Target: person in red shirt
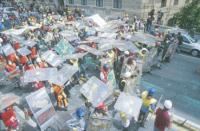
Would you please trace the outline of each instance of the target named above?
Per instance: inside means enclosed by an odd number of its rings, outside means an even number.
[[[16,114],[13,108],[11,107],[9,107],[5,110],[6,111],[1,114],[0,115],[0,120],[1,118],[4,124],[8,129],[8,131],[12,130],[13,129],[17,129],[19,124],[16,117]]]
[[[171,117],[169,113],[169,111],[172,107],[172,102],[169,100],[165,100],[164,104],[164,108],[163,109],[159,108],[156,110],[156,116],[154,124],[154,131],[165,131],[166,128],[170,128],[171,126]]]
[[[11,62],[13,61],[8,61],[7,66],[6,64],[5,68],[8,73],[12,73],[12,72],[16,71],[16,64],[14,63]]]
[[[21,47],[19,42],[15,41],[13,44],[13,48],[16,50],[20,49]]]
[[[32,62],[28,61],[24,67],[24,71],[32,70],[35,69],[34,64],[33,66]]]
[[[35,60],[37,56],[37,48],[34,46],[30,48],[31,53],[30,56],[32,60]]]
[[[7,56],[7,60],[14,62],[17,62],[18,58],[16,54],[14,53],[11,54]]]
[[[28,61],[28,57],[26,56],[22,56],[22,54],[19,58],[20,64],[25,65]]]

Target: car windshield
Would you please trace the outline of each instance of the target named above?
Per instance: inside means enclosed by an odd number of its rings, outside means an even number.
[[[187,35],[187,38],[193,43],[197,42],[194,40],[196,39],[194,39],[189,35]]]

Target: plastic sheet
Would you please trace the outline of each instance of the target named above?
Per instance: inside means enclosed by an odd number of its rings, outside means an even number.
[[[81,45],[77,47],[80,48],[90,53],[98,56],[99,55],[103,55],[104,53],[103,52],[98,50],[94,48],[92,48],[86,45]]]
[[[28,40],[29,41],[25,41],[23,42],[24,44],[25,45],[29,47],[32,47],[37,44],[37,42]]]
[[[17,51],[20,55],[25,56],[30,54],[32,52],[25,47],[18,49]]]
[[[90,20],[91,20],[100,27],[102,27],[106,25],[106,21],[101,17],[100,18],[99,14],[94,15],[87,18]]]
[[[96,107],[99,103],[104,101],[110,94],[111,96],[110,92],[111,94],[110,90],[107,85],[100,80],[94,76],[92,77],[84,84],[80,90],[81,93],[87,98],[89,102],[91,102],[94,107]]]
[[[136,122],[138,120],[139,112],[140,114],[140,109],[142,105],[142,101],[139,97],[135,96],[131,96],[131,95],[127,93],[123,93],[123,91],[118,98],[115,105],[114,106],[115,109],[119,111],[124,112],[128,115],[135,118]]]
[[[66,64],[57,72],[57,73],[50,78],[49,82],[53,83],[57,85],[63,86],[78,70],[78,69],[77,67]]]
[[[62,39],[62,41],[61,39],[55,47],[55,49],[58,54],[64,56],[62,55],[73,54],[75,52],[75,48],[64,39]]]
[[[8,94],[0,95],[0,111],[1,111],[6,108],[15,103],[19,101],[20,98],[18,98],[20,97],[12,93],[10,93]]]
[[[38,68],[40,69],[30,70],[26,71],[23,77],[23,81],[26,83],[40,81],[44,81],[51,80],[51,77],[57,74],[57,69],[55,68]]]
[[[106,40],[102,40],[100,43],[99,45],[98,43],[98,47],[101,51],[105,51],[115,48],[117,48],[122,51],[128,51],[126,50],[133,52],[138,52],[139,50],[133,43],[125,41],[120,41],[112,39],[107,39],[109,40],[104,39]]]
[[[15,51],[11,45],[9,44],[8,44],[4,46],[3,45],[2,50],[6,56],[11,55],[9,54],[15,53]]]
[[[132,41],[139,42],[145,44],[149,46],[155,46],[156,42],[160,41],[160,39],[153,36],[149,34],[141,33],[136,33],[129,39]]]
[[[84,56],[88,54],[86,53],[75,53],[77,54],[64,55],[62,58],[66,60],[67,59],[80,59],[84,57]]]
[[[42,130],[44,130],[52,124],[53,124],[53,120],[56,113],[49,97],[45,89],[46,88],[42,88],[42,89],[36,91],[32,93],[26,97],[26,100],[37,122],[41,129]]]
[[[42,54],[41,58],[47,62],[49,64],[54,67],[56,67],[61,64],[64,60],[54,52],[50,50],[46,51],[46,52]]]

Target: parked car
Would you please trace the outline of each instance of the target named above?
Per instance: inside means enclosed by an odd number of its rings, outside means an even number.
[[[180,45],[180,50],[186,52],[190,53],[191,55],[196,57],[200,55],[200,42],[199,42],[191,37],[189,34],[182,34],[183,39],[183,43],[184,44]]]

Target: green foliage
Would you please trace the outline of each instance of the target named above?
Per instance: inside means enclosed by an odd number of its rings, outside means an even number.
[[[193,0],[193,2],[192,2],[181,9],[180,12],[176,13],[168,22],[168,25],[171,26],[175,26],[175,25],[179,26],[179,27],[187,30],[191,33],[198,32],[200,32],[200,0]]]

